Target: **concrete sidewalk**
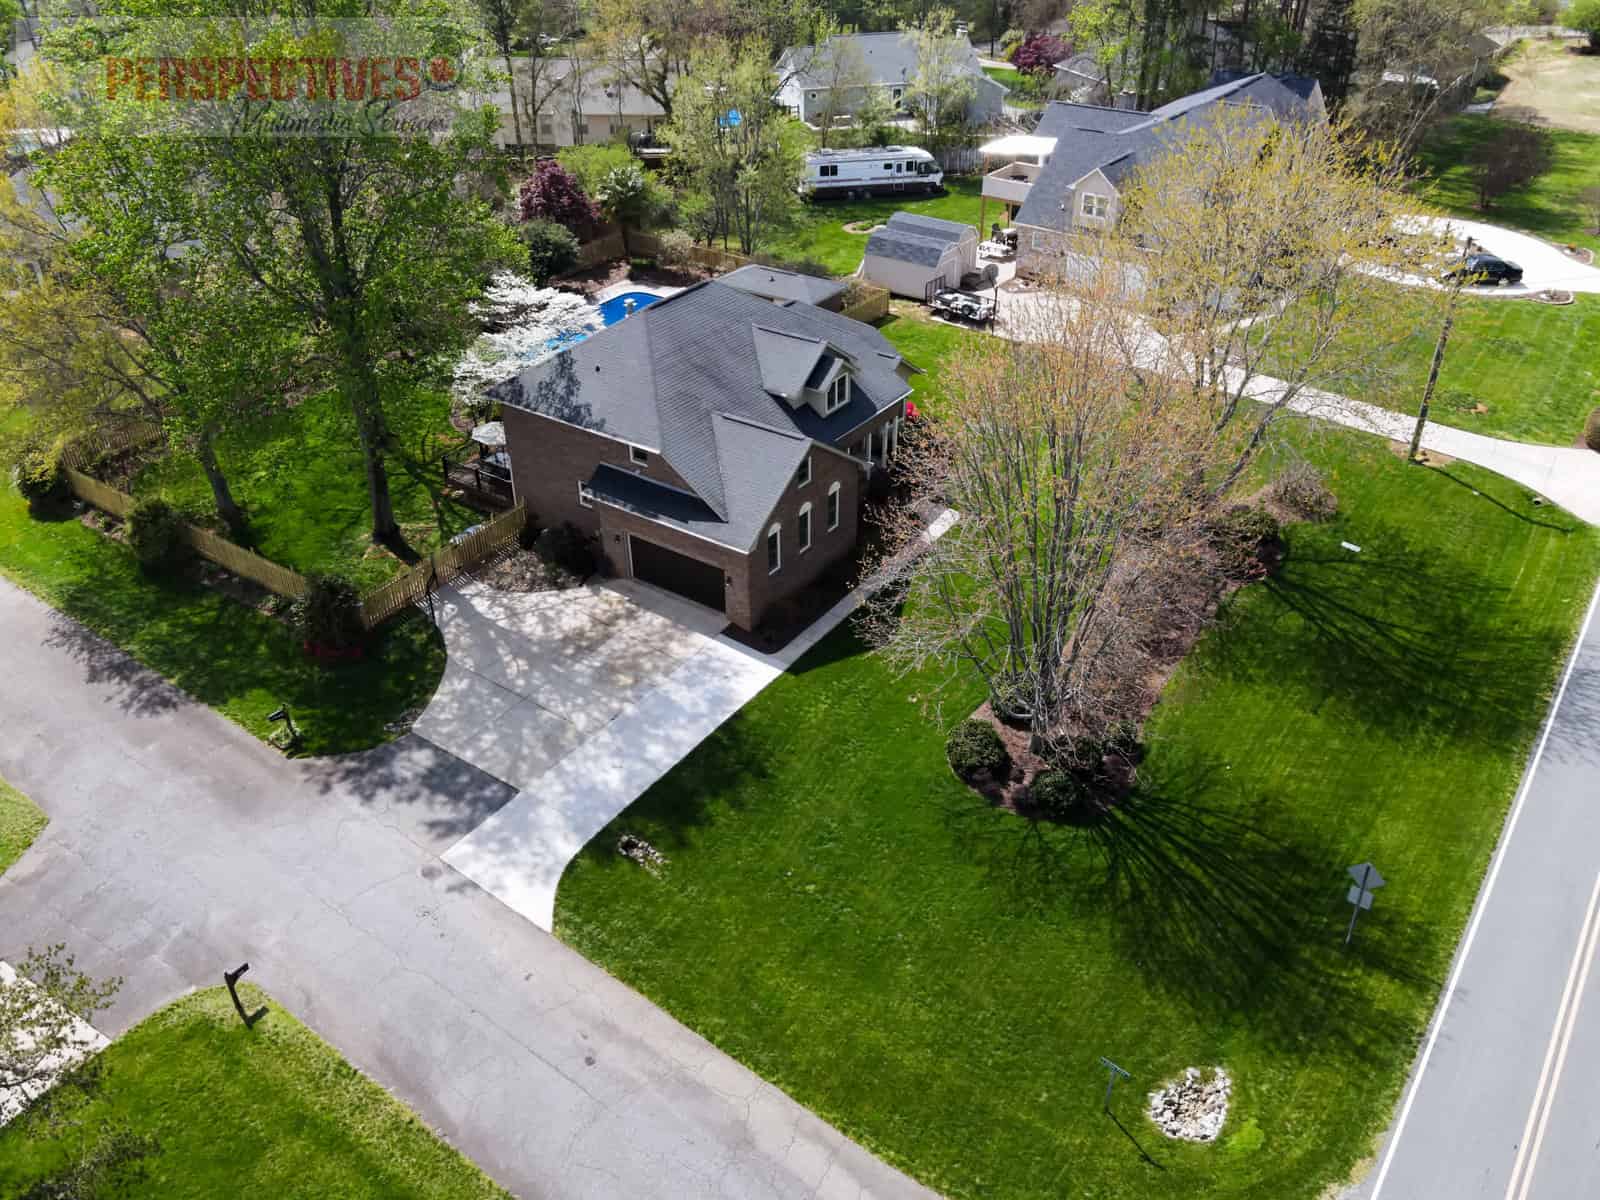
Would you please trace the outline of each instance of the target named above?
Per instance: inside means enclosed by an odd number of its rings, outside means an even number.
[[[0,774],[30,795],[51,818],[35,845],[0,878],[0,959],[61,940],[94,976],[124,975],[126,984],[98,1027],[114,1036],[186,990],[220,983],[222,972],[248,960],[250,977],[514,1193],[526,1197],[801,1200],[817,1197],[930,1197],[931,1193],[886,1165],[612,977],[522,919],[439,860],[438,853],[511,799],[513,790],[416,737],[347,758],[291,762],[179,692],[91,633],[1,581]],[[845,1043],[831,1049],[849,1071],[855,1050]]]

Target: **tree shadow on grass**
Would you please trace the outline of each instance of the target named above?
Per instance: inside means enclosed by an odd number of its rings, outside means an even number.
[[[1223,773],[1212,766],[1197,766],[1156,786],[1142,786],[1116,806],[1077,826],[1032,822],[973,806],[951,806],[946,815],[993,883],[1009,889],[1014,906],[1050,922],[1102,922],[1118,955],[1156,990],[1180,996],[1194,1011],[1220,1021],[1244,1020],[1264,1043],[1285,1049],[1332,1049],[1375,1065],[1391,1060],[1397,1046],[1413,1033],[1414,1013],[1389,1001],[1396,989],[1373,989],[1369,976],[1376,972],[1411,989],[1438,985],[1415,969],[1427,931],[1387,925],[1372,915],[1352,953],[1342,953],[1344,870],[1333,847],[1313,847],[1270,831],[1271,813],[1247,818],[1208,799],[1227,787]]]
[[[1310,699],[1313,715],[1331,699],[1391,733],[1443,733],[1476,745],[1503,746],[1521,742],[1567,636],[1565,630],[1515,620],[1509,612],[1512,590],[1477,571],[1417,546],[1401,531],[1390,530],[1368,550],[1339,557],[1293,555],[1244,613],[1229,610],[1225,632],[1208,640],[1205,651],[1208,666],[1235,679],[1257,681],[1284,690],[1286,698]]]

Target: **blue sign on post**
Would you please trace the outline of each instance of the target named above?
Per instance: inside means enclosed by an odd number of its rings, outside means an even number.
[[[737,109],[731,109],[725,115],[720,118],[718,124],[726,128],[734,128],[739,127],[742,123],[742,117],[740,113]]]

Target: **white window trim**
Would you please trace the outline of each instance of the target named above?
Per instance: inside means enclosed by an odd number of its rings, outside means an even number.
[[[826,414],[831,414],[848,404],[849,376],[847,372],[841,371],[830,383],[825,394],[824,406]]]
[[[769,560],[776,558],[775,564],[769,566],[769,575],[777,574],[782,568],[781,523],[774,523],[767,532],[766,544],[767,544]],[[777,551],[775,555],[771,552],[773,537],[777,538]]]
[[[797,473],[796,482],[796,487],[807,487],[813,480],[813,470],[812,455],[808,454],[802,461],[801,467]]]
[[[584,481],[579,480],[577,484],[579,506],[585,508],[592,508],[594,501],[593,494]]]
[[[1105,220],[1109,216],[1110,208],[1110,197],[1102,194],[1090,192],[1083,192],[1080,196],[1080,212],[1084,217],[1094,220]],[[1091,211],[1091,201],[1096,202],[1102,211]]]
[[[827,527],[828,531],[836,530],[839,526],[842,516],[842,501],[841,486],[840,482],[834,482],[828,489],[828,511],[833,518]]]
[[[811,548],[813,540],[812,531],[812,504],[808,501],[799,508],[797,516],[797,527],[800,523],[800,518],[804,519],[803,524],[805,536],[804,542],[798,545],[797,553],[803,554]],[[799,533],[797,528],[797,543],[800,542]]]
[[[635,465],[648,465],[650,458],[650,453],[643,448],[635,445],[629,445],[629,454],[630,462]]]

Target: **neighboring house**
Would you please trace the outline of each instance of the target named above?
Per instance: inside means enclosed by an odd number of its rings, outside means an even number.
[[[839,39],[854,42],[859,50],[873,88],[884,90],[896,112],[905,112],[909,93],[918,72],[918,50],[912,37],[896,32],[839,35]],[[777,61],[776,72],[783,82],[775,98],[779,104],[813,127],[828,108],[827,88],[817,74],[818,47],[811,45],[787,48]],[[962,70],[973,78],[975,91],[966,113],[969,124],[982,126],[1002,117],[1007,88],[983,73],[977,54],[968,42]],[[839,105],[841,114],[855,108],[859,101]]]
[[[972,225],[899,211],[892,214],[886,224],[870,234],[859,274],[864,279],[888,289],[892,294],[927,301],[937,290],[959,287],[963,274],[976,269],[978,236]]]
[[[1094,105],[1107,104],[1112,98],[1106,84],[1104,72],[1095,55],[1088,53],[1077,53],[1053,66],[1053,83],[1058,94],[1075,103]]]
[[[545,527],[570,522],[596,539],[608,570],[664,588],[726,613],[732,624],[753,630],[773,606],[808,586],[855,548],[867,475],[896,455],[912,367],[875,328],[805,303],[775,303],[713,279],[653,304],[490,390],[501,403],[515,494]]]
[[[720,276],[719,282],[776,303],[800,302],[837,312],[842,308],[842,300],[848,285],[839,281],[752,263]]]
[[[1019,234],[1017,269],[1020,276],[1037,275],[1055,270],[1070,234],[1107,228],[1120,212],[1121,187],[1130,175],[1223,105],[1237,106],[1279,119],[1326,118],[1320,86],[1314,79],[1291,75],[1224,75],[1212,86],[1147,113],[1057,101],[1048,105],[1033,136],[1034,150],[1029,162],[1010,162],[985,174],[982,194],[1004,204]]]
[[[665,109],[634,86],[618,82],[614,74],[602,63],[549,56],[541,60],[541,102],[531,129],[525,112],[519,112],[524,142],[546,148],[614,141],[636,134],[648,136],[666,121]],[[482,99],[498,108],[502,118],[496,140],[502,145],[514,145],[516,138],[509,89],[504,87]],[[512,62],[520,76],[519,96],[526,98],[528,59],[519,57]]]

